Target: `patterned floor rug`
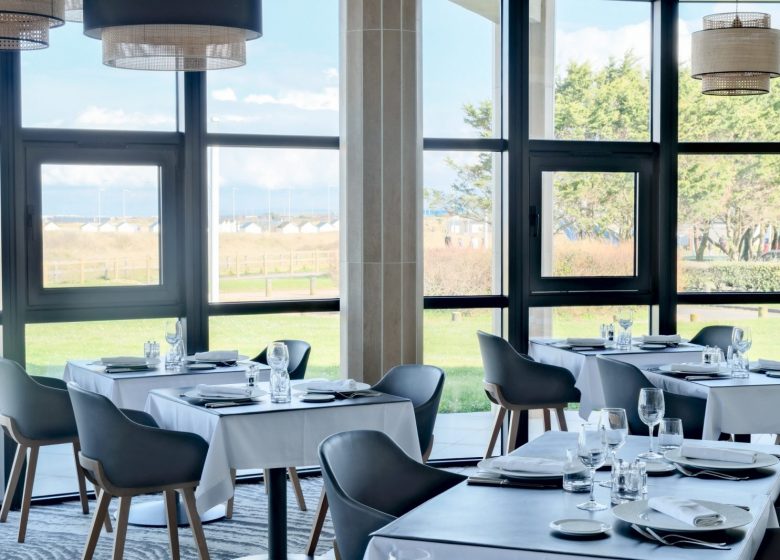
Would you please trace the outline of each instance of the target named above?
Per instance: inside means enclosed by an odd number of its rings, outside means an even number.
[[[31,509],[26,541],[23,545],[16,542],[19,518],[19,512],[11,512],[7,523],[0,525],[0,560],[77,560],[81,555],[92,516],[82,515],[79,503],[72,501],[57,505],[35,506]],[[225,560],[266,552],[267,532],[267,501],[263,486],[259,484],[238,484],[233,519],[207,524],[204,528],[212,560]],[[288,544],[290,552],[302,552],[306,544],[322,485],[321,477],[300,479],[309,511],[302,512],[298,509],[292,490],[288,484]],[[154,529],[130,526],[127,535],[127,543],[124,556],[125,560],[166,560],[170,558],[166,528]],[[182,559],[197,559],[197,554],[189,528],[179,528]],[[102,532],[94,560],[110,560],[113,543],[113,535]],[[327,518],[317,555],[327,553],[333,536],[332,526]],[[156,497],[134,498],[133,503],[149,500]],[[112,514],[119,503],[115,499],[111,506]],[[90,501],[90,508],[94,512],[95,502]]]

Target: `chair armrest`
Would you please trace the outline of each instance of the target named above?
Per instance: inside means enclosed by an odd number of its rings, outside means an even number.
[[[31,376],[32,379],[37,383],[46,387],[60,390],[67,391],[67,384],[63,379],[41,376]]]
[[[119,409],[127,418],[136,423],[147,427],[158,428],[159,426],[154,418],[150,414],[143,411],[131,409]]]

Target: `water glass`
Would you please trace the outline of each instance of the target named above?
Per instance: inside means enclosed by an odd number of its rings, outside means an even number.
[[[280,369],[272,368],[270,375],[271,402],[276,403],[287,403],[291,402],[291,387],[289,375],[286,368],[284,369]]]
[[[665,412],[665,405],[663,391],[657,388],[641,388],[638,403],[638,412],[640,419],[649,427],[649,451],[638,455],[638,457],[647,461],[658,461],[664,457],[653,450],[653,434],[654,426],[660,423],[664,416]]]
[[[749,360],[747,356],[747,352],[752,346],[752,337],[750,328],[734,328],[732,332],[732,344],[734,351],[734,358],[733,377],[740,378],[744,378],[749,377]]]
[[[613,462],[611,473],[611,501],[612,505],[617,505],[631,501],[641,500],[646,493],[647,476],[646,471],[646,463],[642,461],[636,461],[630,462],[620,459]]]
[[[577,451],[573,449],[567,449],[566,454],[566,460],[563,471],[563,490],[567,492],[577,493],[590,491],[592,482],[590,470],[584,467],[577,454]]]
[[[663,418],[659,426],[658,443],[658,447],[661,452],[664,452],[680,448],[682,446],[684,437],[682,420],[678,418]]]
[[[578,440],[578,455],[582,463],[590,469],[591,480],[590,489],[590,497],[588,501],[577,505],[578,508],[588,511],[600,511],[608,508],[608,506],[595,501],[594,496],[595,485],[594,482],[596,469],[602,466],[606,459],[608,450],[606,440],[605,430],[599,426],[587,423],[582,425]]]

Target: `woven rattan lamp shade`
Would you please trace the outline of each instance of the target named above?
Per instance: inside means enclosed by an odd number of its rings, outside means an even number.
[[[71,22],[83,22],[83,4],[82,0],[65,0],[65,20]]]
[[[246,63],[246,41],[260,37],[262,32],[260,0],[134,0],[83,0],[85,32],[88,36],[102,39],[104,64],[118,68],[169,71],[201,71],[222,69],[240,66]]]
[[[770,79],[780,75],[780,31],[770,28],[771,20],[769,14],[745,12],[716,14],[704,17],[704,29],[692,35],[692,56],[691,73],[693,77],[702,81],[702,93],[710,95],[747,95],[764,94],[770,92]]]
[[[60,26],[64,24],[64,0],[0,0],[0,50],[31,50],[47,48],[49,44],[49,29]]]

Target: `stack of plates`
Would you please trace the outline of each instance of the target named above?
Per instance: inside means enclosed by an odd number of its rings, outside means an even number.
[[[118,373],[141,372],[155,370],[157,365],[161,362],[159,358],[118,357],[107,357],[101,359],[96,363],[105,366],[105,373]]]

